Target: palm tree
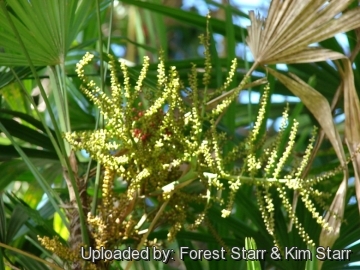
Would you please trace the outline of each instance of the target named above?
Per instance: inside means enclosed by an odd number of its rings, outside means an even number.
[[[103,242],[113,248],[143,248],[144,243],[175,250],[174,259],[165,267],[193,269],[235,269],[249,267],[268,269],[301,269],[315,267],[326,269],[357,269],[345,260],[323,261],[271,260],[270,253],[276,245],[284,254],[286,246],[316,252],[315,248],[321,246],[337,250],[351,248],[350,262],[359,261],[358,224],[360,190],[358,145],[359,141],[359,101],[356,89],[360,84],[356,69],[358,65],[360,13],[355,1],[272,1],[266,19],[262,19],[253,12],[247,15],[226,4],[211,3],[224,13],[223,19],[208,18],[162,4],[158,1],[52,1],[39,0],[25,1],[2,0],[0,16],[0,77],[1,85],[0,131],[6,136],[0,137],[1,204],[0,219],[0,268],[47,269],[112,269],[136,267],[163,267],[161,262],[110,262],[86,263],[77,257],[80,244],[95,248]],[[185,50],[193,59],[167,60],[167,33],[187,33],[189,24],[193,32],[199,27],[204,34],[200,40],[205,50],[205,58],[193,50],[198,44],[190,33],[186,42],[193,45]],[[227,251],[227,259],[195,261],[186,256],[180,261],[178,252],[181,248]],[[254,262],[234,259],[237,250],[255,248],[254,243],[245,238],[252,236],[258,249],[268,251],[266,261]],[[110,54],[116,43],[128,47],[127,56],[135,66],[118,65]],[[259,105],[233,102],[244,89],[262,95]],[[235,64],[237,44],[248,45],[255,60],[239,59]],[[270,104],[274,94],[300,97],[301,103]],[[351,54],[346,54],[334,35],[346,32]],[[246,29],[233,24],[233,16],[250,18],[251,25]],[[224,51],[220,53],[210,32],[224,35]],[[166,29],[164,15],[180,22]],[[276,123],[280,116],[286,120],[279,128],[274,124],[267,126],[267,121]],[[163,177],[157,173],[158,185],[152,184],[156,172],[173,172]],[[166,103],[169,110],[159,114],[151,112],[155,107],[161,110]],[[156,152],[156,146],[162,143],[167,152]],[[124,234],[118,237],[108,232],[110,228]],[[278,69],[276,64],[286,64],[288,72]],[[345,115],[345,121],[333,121],[340,115]],[[97,141],[102,133],[106,139],[103,144]],[[33,96],[37,90],[41,93],[38,102]],[[152,161],[162,159],[166,168]],[[312,132],[314,125],[320,128],[316,136]],[[191,157],[190,151],[196,152],[196,158]]]

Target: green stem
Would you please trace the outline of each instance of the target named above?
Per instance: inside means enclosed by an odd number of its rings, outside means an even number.
[[[157,212],[156,215],[152,221],[147,231],[143,236],[140,242],[137,247],[137,250],[140,250],[147,239],[149,235],[152,231],[155,225],[160,217],[164,211],[169,201],[169,199],[162,204],[160,208]],[[127,263],[125,270],[129,270],[133,263],[133,260],[132,260]]]
[[[188,185],[198,178],[198,172],[195,171],[194,168],[191,168],[189,172],[185,175],[176,181],[171,182],[171,183],[166,185],[160,189],[157,190],[151,193],[150,192],[150,196],[158,195],[162,193],[171,192],[175,191],[174,190],[182,188]]]
[[[54,90],[55,101],[58,112],[59,119],[61,128],[64,132],[71,132],[70,123],[68,105],[66,84],[65,66],[61,72],[60,67],[50,66],[53,73],[56,86]],[[89,243],[89,237],[87,229],[86,221],[81,200],[77,186],[76,177],[74,174],[75,173],[70,163],[69,158],[65,158],[66,167],[68,176],[72,186],[68,186],[69,193],[74,195],[79,213],[81,228],[82,238],[84,243],[88,245]],[[66,157],[70,157],[71,147],[69,143],[63,138],[63,142],[66,149]],[[70,195],[70,200],[74,199]],[[59,72],[61,74],[59,77]]]
[[[109,33],[107,43],[107,53],[111,52],[110,51],[111,42],[112,32],[113,19],[114,7],[114,0],[112,0],[112,3],[110,8],[109,23]],[[105,73],[104,80],[106,77],[106,71]]]
[[[99,39],[98,39],[100,58],[100,86],[102,91],[106,90],[105,89],[104,78],[104,68],[103,49],[103,45],[101,23],[101,15],[100,4],[100,0],[96,0],[96,6],[97,22]]]
[[[99,37],[98,40],[99,44],[100,60],[100,86],[102,91],[106,94],[105,84],[106,70],[104,70],[103,47],[102,33],[101,24],[100,1],[96,0],[96,7],[97,19],[98,33]],[[96,211],[98,203],[98,195],[100,188],[101,183],[100,174],[101,167],[98,163],[95,181],[95,186],[94,195],[92,199],[91,210],[92,215],[96,215]],[[110,23],[109,21],[110,29],[110,34],[108,38],[107,53],[110,51],[111,33],[112,20],[113,14],[114,4],[113,2],[111,6]],[[99,112],[96,123],[95,128],[96,130],[99,126],[102,128],[104,119],[102,115]]]
[[[248,97],[249,101],[247,105],[249,119],[250,125],[252,120],[251,98],[251,88],[249,88],[248,91]],[[243,58],[244,62],[245,70],[249,70],[249,62],[247,61],[246,54],[246,50],[244,50],[244,54]],[[242,39],[243,40],[245,40],[245,35],[244,30],[242,27],[240,28]]]
[[[58,114],[59,121],[60,125],[60,129],[64,132],[68,132],[69,130],[69,124],[66,118],[66,111],[65,104],[67,100],[64,95],[65,95],[66,89],[64,92],[64,84],[60,80],[59,72],[60,72],[58,67],[52,66],[50,68],[52,72],[54,78],[55,86],[53,89],[55,104]],[[70,153],[70,148],[68,151],[67,147],[66,148],[66,153],[68,157]]]
[[[100,182],[100,177],[101,165],[99,162],[97,165],[96,176],[94,192],[92,203],[92,205],[91,212],[94,217],[96,215],[96,211],[98,202],[98,195],[100,188],[101,183]]]

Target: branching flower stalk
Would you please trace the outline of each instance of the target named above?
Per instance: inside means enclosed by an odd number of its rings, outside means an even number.
[[[86,77],[84,69],[95,57],[87,52],[75,69],[83,83],[81,90],[99,109],[105,120],[105,128],[93,131],[67,133],[63,136],[72,146],[74,150],[85,150],[105,168],[102,184],[102,199],[95,215],[89,213],[87,223],[91,237],[93,248],[116,249],[128,242],[138,249],[151,244],[150,233],[160,226],[169,226],[168,241],[173,241],[177,232],[186,227],[193,228],[199,227],[206,216],[206,211],[214,204],[223,205],[222,217],[225,218],[231,214],[237,191],[245,184],[255,186],[259,208],[269,234],[273,236],[275,245],[279,246],[275,228],[273,195],[276,191],[290,219],[295,225],[304,241],[310,245],[314,243],[293,211],[287,191],[298,191],[306,208],[323,228],[331,229],[317,210],[311,197],[318,199],[324,195],[317,190],[315,185],[331,176],[331,172],[317,179],[301,179],[300,175],[306,166],[311,152],[315,134],[310,141],[303,160],[296,173],[286,173],[284,169],[293,151],[298,125],[297,121],[290,127],[286,127],[288,116],[288,109],[284,111],[282,128],[273,144],[266,148],[262,145],[266,139],[259,129],[266,123],[265,113],[269,92],[269,85],[265,86],[257,118],[252,131],[244,144],[235,146],[231,154],[224,158],[222,151],[222,143],[227,137],[217,130],[218,119],[249,81],[249,76],[255,67],[251,68],[238,87],[225,94],[236,73],[237,59],[233,60],[228,76],[223,86],[202,98],[204,94],[197,82],[198,73],[194,64],[190,70],[188,98],[192,103],[190,107],[185,105],[181,93],[185,88],[175,67],[166,68],[162,57],[160,57],[157,72],[157,87],[153,89],[143,84],[149,67],[149,58],[144,58],[143,67],[135,86],[131,84],[128,69],[124,62],[120,63],[110,54],[111,97],[104,93],[94,82]],[[101,269],[105,264],[85,264],[78,255],[72,253],[64,254],[64,246],[57,245],[57,241],[41,238],[44,246],[66,261],[72,260],[88,269]],[[209,83],[211,71],[211,57],[209,49],[209,30],[201,39],[205,47],[205,71],[203,75],[203,83],[206,87]],[[279,154],[279,147],[283,132],[287,128],[291,129],[285,152]],[[126,183],[126,192],[116,192],[113,187],[119,183]],[[230,171],[226,169],[241,157],[243,165]],[[217,198],[217,192],[228,188],[230,196],[226,198]],[[215,100],[217,104],[211,111],[207,110],[208,103]],[[118,80],[117,73],[120,69],[125,79],[121,84]],[[202,205],[202,211],[197,210],[189,209],[189,205]],[[146,97],[150,106],[146,107],[140,100]],[[210,123],[210,128],[205,128],[204,122]]]

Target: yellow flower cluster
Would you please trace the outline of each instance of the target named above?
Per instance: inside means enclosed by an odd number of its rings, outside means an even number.
[[[276,243],[274,219],[274,206],[270,190],[274,185],[283,203],[284,208],[306,242],[313,243],[297,218],[286,194],[286,188],[300,192],[301,198],[308,209],[323,227],[327,226],[315,208],[310,196],[322,196],[312,186],[311,182],[301,181],[300,176],[308,161],[312,148],[312,138],[303,161],[295,174],[283,176],[282,171],[294,148],[298,125],[296,120],[290,128],[288,143],[283,152],[279,153],[279,143],[287,126],[288,116],[288,108],[284,112],[279,138],[259,156],[257,143],[262,141],[260,130],[266,118],[266,108],[269,98],[269,85],[265,86],[257,118],[253,130],[245,144],[244,167],[235,175],[225,170],[227,162],[223,155],[220,143],[225,138],[217,131],[215,118],[225,110],[243,87],[249,78],[244,78],[237,89],[218,103],[214,110],[207,113],[205,101],[199,98],[200,91],[197,82],[197,72],[194,64],[189,76],[191,89],[188,93],[193,105],[188,111],[181,97],[182,85],[175,67],[170,67],[167,75],[163,59],[159,58],[157,89],[147,89],[153,91],[151,100],[146,100],[149,105],[146,109],[140,102],[137,108],[135,103],[144,97],[143,83],[149,66],[149,59],[145,58],[136,86],[132,87],[125,63],[119,63],[124,77],[123,85],[119,83],[115,73],[117,62],[110,56],[112,98],[111,98],[97,88],[92,81],[86,83],[82,65],[88,64],[93,57],[87,53],[78,66],[78,74],[86,86],[83,90],[100,109],[106,120],[106,129],[89,132],[68,133],[64,136],[77,150],[86,149],[92,157],[105,166],[106,171],[103,183],[103,198],[102,202],[103,216],[99,218],[98,231],[101,227],[100,220],[109,219],[104,215],[112,215],[115,210],[113,205],[112,178],[121,178],[129,184],[125,196],[136,204],[129,207],[128,217],[122,216],[122,225],[127,227],[128,234],[119,228],[113,232],[117,236],[122,235],[123,239],[134,237],[135,228],[142,228],[146,223],[140,216],[147,215],[146,207],[139,207],[139,203],[144,205],[144,198],[154,198],[158,207],[167,200],[172,209],[163,213],[161,221],[173,224],[169,234],[170,240],[179,231],[188,214],[183,206],[196,201],[181,188],[198,179],[202,196],[196,198],[203,201],[205,212],[211,201],[216,201],[215,195],[211,195],[211,187],[221,190],[225,188],[223,180],[227,180],[230,191],[226,208],[222,212],[223,217],[230,215],[237,191],[244,182],[258,185],[261,191],[257,192],[259,207],[269,233],[273,235]],[[221,88],[221,92],[228,87],[235,74],[236,64],[235,59],[225,83]],[[191,173],[180,170],[184,163],[191,167],[192,177],[186,177]],[[194,222],[197,227],[206,215],[203,211]],[[205,60],[205,73],[210,73],[211,62]],[[205,120],[209,121],[211,126],[206,132],[202,129]],[[203,36],[202,41],[208,46],[207,36]],[[207,60],[210,56],[208,50],[204,53]],[[208,83],[208,76],[204,76],[204,84]],[[122,155],[113,155],[114,150]],[[238,153],[235,146],[232,153]],[[188,180],[181,183],[183,177]],[[213,93],[221,94],[219,90]],[[248,172],[249,178],[244,177]]]
[[[115,248],[129,239],[141,246],[149,242],[147,237],[154,228],[163,225],[170,226],[168,239],[173,240],[177,232],[189,224],[189,220],[193,221],[192,228],[199,226],[206,218],[206,211],[215,203],[223,204],[226,200],[226,206],[220,213],[224,219],[233,212],[233,206],[236,194],[243,184],[255,185],[258,205],[268,231],[274,238],[274,243],[280,246],[276,237],[274,215],[275,208],[273,196],[277,193],[289,218],[294,224],[303,239],[309,244],[314,243],[295,214],[295,210],[289,200],[288,191],[298,192],[305,206],[322,227],[329,228],[313,204],[312,197],[319,199],[323,195],[313,186],[332,175],[329,174],[314,180],[300,179],[309,159],[315,134],[310,141],[300,165],[294,172],[284,172],[294,148],[298,125],[296,121],[287,128],[288,109],[284,110],[281,129],[276,140],[268,147],[263,147],[265,135],[263,131],[266,121],[269,98],[269,85],[265,86],[257,118],[251,133],[244,143],[233,147],[226,156],[222,144],[228,138],[217,130],[217,117],[222,114],[248,82],[249,77],[245,76],[237,88],[233,89],[225,98],[219,99],[212,111],[206,110],[209,100],[216,100],[230,85],[236,73],[237,61],[233,60],[229,73],[224,85],[208,94],[207,87],[210,81],[211,67],[211,56],[209,50],[209,33],[200,38],[205,47],[205,71],[203,75],[204,91],[199,86],[197,68],[193,64],[189,76],[189,88],[185,89],[176,68],[172,66],[167,70],[161,56],[157,68],[157,87],[148,86],[144,83],[149,67],[149,58],[145,57],[139,77],[134,87],[131,81],[129,72],[124,62],[119,63],[110,54],[111,97],[102,91],[94,82],[85,78],[84,67],[94,58],[88,52],[77,66],[77,73],[83,84],[82,90],[100,110],[105,120],[105,128],[94,131],[68,133],[63,136],[76,150],[85,149],[93,159],[102,164],[105,170],[102,186],[102,197],[101,204],[95,216],[89,215],[87,220],[90,232],[95,245]],[[126,182],[126,192],[115,192],[112,186],[119,180]],[[186,106],[181,93],[186,90],[191,106]],[[242,165],[230,170],[238,159],[242,159]],[[190,206],[195,204],[201,205],[203,210],[193,210]],[[119,69],[125,79],[120,83],[117,76]],[[58,248],[55,252],[60,256],[65,255],[63,250]],[[221,192],[227,188],[227,198],[222,197]],[[52,243],[44,241],[45,246],[50,247]]]
[[[47,236],[43,237],[38,236],[38,240],[41,244],[41,245],[64,260],[64,265],[69,267],[70,268],[74,267],[75,266],[79,268],[79,269],[90,270],[95,270],[97,266],[90,264],[86,263],[80,256],[79,250],[72,250],[68,247],[63,244],[58,237],[51,239]]]
[[[175,67],[170,67],[167,72],[163,59],[159,58],[156,90],[144,85],[149,66],[149,58],[144,58],[144,63],[135,86],[132,85],[127,67],[123,62],[119,63],[109,54],[109,62],[111,82],[111,98],[97,87],[93,81],[88,82],[83,69],[94,58],[88,52],[77,66],[77,72],[83,83],[82,91],[98,106],[105,120],[105,128],[94,131],[68,133],[64,135],[75,150],[84,149],[106,169],[102,183],[102,199],[98,214],[88,217],[88,225],[96,246],[103,245],[110,248],[120,244],[126,239],[131,238],[142,243],[140,231],[150,230],[153,225],[150,212],[159,211],[161,205],[166,201],[171,208],[164,211],[157,222],[172,225],[168,236],[171,240],[186,222],[189,215],[193,217],[195,227],[200,225],[211,200],[216,201],[210,193],[211,185],[221,190],[224,186],[219,177],[206,179],[204,172],[212,171],[222,176],[226,175],[222,158],[222,151],[218,141],[221,135],[217,134],[214,116],[224,111],[241,89],[247,79],[244,80],[234,93],[221,102],[213,112],[206,112],[206,101],[198,97],[202,94],[197,84],[197,72],[195,64],[189,76],[191,90],[188,97],[192,100],[192,108],[187,108],[180,93],[184,88]],[[206,85],[210,82],[211,62],[209,50],[209,34],[201,38],[206,48],[205,57],[205,71],[202,82]],[[236,72],[236,58],[234,60],[224,86],[208,97],[227,90]],[[115,179],[121,179],[127,182],[127,188],[125,193],[116,194],[112,189]],[[204,204],[204,212],[190,213],[187,206],[193,203]],[[207,131],[202,130],[205,119],[209,119],[213,126]],[[183,187],[189,186],[191,191],[193,184],[200,196],[195,196]],[[124,78],[123,84],[118,81],[117,70],[121,70]],[[154,207],[147,206],[148,199],[153,201]],[[124,211],[119,211],[120,204]]]

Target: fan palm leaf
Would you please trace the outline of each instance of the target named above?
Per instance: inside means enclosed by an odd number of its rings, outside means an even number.
[[[3,66],[26,66],[29,64],[21,46],[18,45],[22,42],[27,51],[34,66],[38,66],[55,65],[63,63],[66,54],[79,32],[79,31],[89,18],[94,6],[95,1],[80,1],[70,0],[58,1],[36,0],[26,1],[28,0],[10,0],[6,1],[2,0],[0,2],[3,8],[0,11],[0,47],[2,51],[0,54],[0,60]],[[21,42],[14,31],[14,26],[21,35]]]

